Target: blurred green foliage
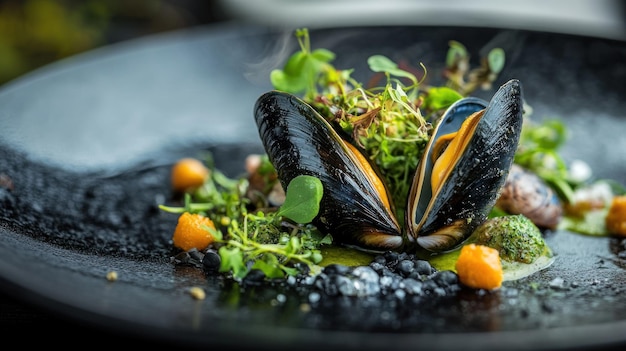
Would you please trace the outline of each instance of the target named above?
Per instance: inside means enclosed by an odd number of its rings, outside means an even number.
[[[206,11],[208,2],[198,1],[128,0],[0,0],[0,85],[25,73],[48,63],[103,45],[143,35],[180,28],[206,22],[208,17],[201,11]]]

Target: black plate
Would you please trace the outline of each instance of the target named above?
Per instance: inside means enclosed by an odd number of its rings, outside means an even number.
[[[168,260],[174,252],[169,241],[177,217],[159,211],[155,205],[169,200],[168,167],[180,156],[199,156],[204,149],[213,151],[218,165],[230,175],[242,173],[244,155],[262,150],[251,112],[257,96],[270,89],[268,74],[296,49],[293,32],[254,27],[227,25],[166,34],[107,47],[56,63],[4,86],[0,93],[0,172],[5,175],[0,192],[0,268],[1,286],[5,293],[69,319],[109,331],[119,331],[151,341],[170,341],[189,346],[238,346],[364,349],[426,347],[433,349],[499,349],[504,345],[517,348],[548,349],[621,345],[626,342],[625,262],[617,256],[621,244],[618,238],[595,238],[567,232],[554,232],[547,238],[557,257],[551,268],[519,281],[507,282],[502,290],[485,294],[461,294],[453,299],[432,298],[412,301],[329,299],[305,308],[308,297],[295,289],[274,287],[240,290],[238,286],[209,277],[197,268],[175,266]],[[476,65],[481,50],[498,45],[507,51],[508,62],[497,84],[514,77],[521,80],[535,119],[558,118],[565,120],[572,135],[562,153],[567,160],[582,159],[592,167],[595,177],[626,182],[625,108],[626,44],[621,41],[525,31],[472,28],[374,27],[312,30],[312,46],[329,48],[337,54],[336,67],[355,68],[355,78],[365,81],[372,76],[366,68],[366,57],[380,53],[418,68],[423,61],[433,84],[439,80],[449,40],[459,40],[471,50]],[[203,286],[207,292],[207,299],[196,302],[186,291],[193,286]],[[110,283],[104,276],[113,269],[120,279]],[[476,94],[487,99],[494,91],[483,91]]]

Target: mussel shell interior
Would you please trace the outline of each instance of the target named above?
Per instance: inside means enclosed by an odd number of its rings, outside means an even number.
[[[458,128],[464,119],[484,106],[484,112],[465,148],[437,192],[433,194],[430,185],[430,174],[433,167],[429,148],[420,162],[412,188],[412,193],[409,199],[407,221],[414,221],[409,226],[409,237],[428,250],[439,251],[447,250],[457,247],[468,237],[475,228],[483,222],[494,205],[500,190],[505,182],[517,148],[522,124],[522,111],[521,86],[518,80],[511,80],[499,88],[485,108],[483,101],[473,98],[464,98],[449,108],[442,118],[428,147],[432,147],[434,139]]]
[[[409,197],[409,201],[407,214],[410,214],[410,218],[407,218],[407,223],[418,224],[426,214],[433,195],[430,175],[432,172],[434,164],[433,157],[433,147],[437,139],[442,136],[457,131],[466,118],[476,112],[483,110],[488,106],[487,102],[481,99],[472,97],[469,97],[458,101],[451,105],[443,115],[433,131],[433,135],[426,147],[424,154],[413,179],[413,183]]]

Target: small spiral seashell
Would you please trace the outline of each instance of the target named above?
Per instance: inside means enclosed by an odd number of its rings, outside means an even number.
[[[562,218],[563,208],[555,192],[536,174],[514,163],[511,168],[504,186],[496,203],[497,207],[510,214],[522,214],[529,218],[540,228],[555,230]]]

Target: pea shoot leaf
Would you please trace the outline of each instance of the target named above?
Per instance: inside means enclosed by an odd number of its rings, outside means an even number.
[[[220,272],[225,272],[232,271],[233,276],[239,278],[243,278],[247,274],[247,270],[244,264],[243,255],[242,251],[237,247],[232,247],[222,246],[218,252],[221,259],[220,268]]]
[[[446,67],[452,67],[459,63],[458,62],[462,60],[467,59],[468,55],[467,50],[464,45],[457,41],[452,40],[448,43],[450,47],[447,53],[446,60]]]
[[[275,89],[281,90],[293,93],[300,93],[306,88],[309,81],[311,79],[308,64],[307,54],[300,51],[295,53],[290,57],[282,70],[278,69],[273,70],[270,74],[270,80]]]
[[[300,93],[315,85],[318,77],[328,61],[334,57],[333,53],[327,50],[317,49],[311,53],[297,52],[289,59],[283,70],[277,69],[273,70],[270,74],[270,80],[272,84],[276,89],[294,93]]]
[[[493,48],[489,53],[487,58],[490,70],[498,75],[504,67],[505,61],[505,53],[503,49],[499,48]]]
[[[319,211],[319,205],[323,195],[323,187],[321,181],[317,178],[312,176],[303,175],[295,177],[288,185],[285,200],[276,214],[283,216],[301,224],[310,223],[317,215]]]
[[[414,83],[412,84],[417,84],[417,78],[411,73],[401,69],[397,65],[397,64],[385,56],[381,55],[374,55],[369,57],[367,61],[369,66],[372,71],[377,72],[385,72],[391,75],[398,77],[402,77],[410,79]]]
[[[283,278],[285,274],[281,268],[278,261],[277,257],[274,255],[265,255],[263,260],[260,259],[255,261],[251,269],[258,269],[264,272],[265,276],[269,278]]]

